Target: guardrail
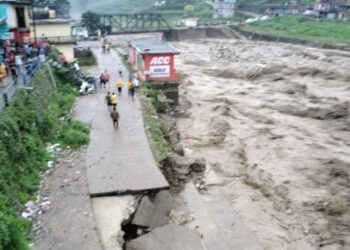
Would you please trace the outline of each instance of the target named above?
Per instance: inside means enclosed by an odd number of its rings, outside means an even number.
[[[16,79],[11,76],[10,76],[6,78],[7,85],[5,86],[0,86],[0,112],[7,106],[14,95],[19,89],[24,87],[28,84],[35,74],[40,67],[36,68],[33,68],[31,73],[27,72],[25,66],[22,70],[22,72],[18,72],[16,69],[17,75]],[[51,81],[53,80],[52,78]]]
[[[76,37],[68,36],[58,36],[56,37],[47,37],[47,41],[52,44],[75,44],[77,42],[77,38]]]

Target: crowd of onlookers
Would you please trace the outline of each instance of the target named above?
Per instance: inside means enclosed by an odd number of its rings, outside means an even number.
[[[47,56],[50,52],[50,46],[45,37],[41,37],[40,41],[29,43],[11,43],[10,41],[6,41],[3,45],[2,61],[0,65],[0,86],[5,87],[11,79],[17,84],[19,80],[24,84],[26,84],[31,76],[39,69],[41,63],[45,61]]]

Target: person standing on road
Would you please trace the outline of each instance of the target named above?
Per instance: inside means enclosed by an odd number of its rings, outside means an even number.
[[[108,72],[107,71],[106,69],[104,73],[104,79],[106,84],[108,81],[109,86],[110,84],[110,76]]]
[[[122,80],[119,78],[117,82],[117,87],[119,95],[121,95],[122,89]]]
[[[117,95],[113,92],[111,96],[111,103],[114,108],[117,106]]]
[[[111,97],[110,92],[108,92],[105,98],[106,100],[106,101],[108,108],[112,106]]]
[[[100,82],[101,88],[104,87],[105,89],[105,82],[106,84],[103,72],[100,76]]]
[[[119,127],[118,121],[119,119],[119,113],[117,111],[115,107],[113,107],[113,109],[111,113],[110,114],[113,121],[113,125],[115,129],[118,129]]]

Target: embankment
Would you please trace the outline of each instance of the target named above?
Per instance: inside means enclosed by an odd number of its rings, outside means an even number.
[[[40,181],[40,173],[48,168],[48,161],[53,160],[51,155],[47,151],[45,146],[49,142],[61,142],[63,145],[67,139],[73,140],[78,135],[84,137],[72,128],[75,124],[69,120],[69,113],[75,99],[76,93],[73,87],[67,82],[62,82],[66,77],[66,73],[64,69],[53,69],[56,80],[54,85],[51,77],[47,65],[42,65],[27,87],[22,89],[17,92],[11,101],[9,106],[1,113],[0,120],[0,230],[0,249],[15,250],[28,249],[27,236],[31,224],[29,220],[20,218],[19,217],[24,204],[28,201],[37,199],[36,194]],[[86,135],[85,139],[89,137]]]
[[[239,34],[234,30],[228,27],[224,26],[220,26],[216,27],[206,27],[190,28],[186,28],[172,29],[163,33],[163,40],[170,41],[179,41],[193,39],[217,38],[241,38]]]
[[[279,42],[295,44],[304,45],[317,48],[330,49],[349,51],[350,51],[350,47],[345,45],[341,45],[325,43],[314,41],[303,39],[294,38],[278,36],[266,34],[259,33],[245,30],[242,28],[238,26],[232,26],[233,29],[237,31],[244,36],[252,40],[261,41]]]

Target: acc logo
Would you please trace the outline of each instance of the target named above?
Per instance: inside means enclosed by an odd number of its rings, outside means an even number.
[[[150,65],[168,65],[170,61],[170,57],[153,57],[150,63]]]

